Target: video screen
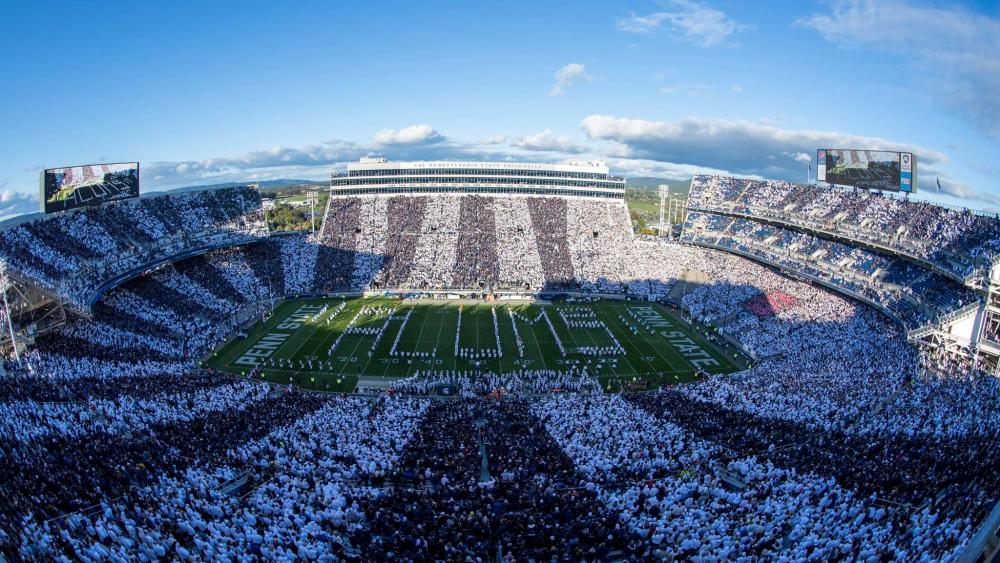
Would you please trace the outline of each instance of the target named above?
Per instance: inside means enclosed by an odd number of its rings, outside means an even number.
[[[832,184],[855,187],[872,190],[913,192],[913,171],[914,159],[911,153],[857,149],[819,149],[817,162],[818,168],[817,180]]]
[[[44,170],[41,198],[44,212],[49,213],[100,204],[108,201],[138,197],[139,193],[139,162],[123,163],[97,164],[49,169]]]

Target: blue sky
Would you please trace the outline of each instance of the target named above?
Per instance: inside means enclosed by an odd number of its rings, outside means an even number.
[[[560,160],[582,157],[605,157],[616,173],[680,179],[705,170],[804,181],[805,159],[821,146],[853,146],[911,150],[918,155],[921,197],[985,209],[1000,207],[1000,3],[984,1],[960,4],[907,0],[851,0],[770,2],[667,0],[620,2],[358,2],[9,2],[0,23],[0,70],[7,79],[0,91],[0,217],[35,210],[40,168],[103,161],[141,160],[143,191],[247,179],[327,177],[330,171],[367,154],[397,158]],[[933,194],[939,177],[947,194]]]

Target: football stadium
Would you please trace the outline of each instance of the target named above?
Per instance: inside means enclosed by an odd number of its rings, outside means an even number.
[[[990,445],[997,422],[996,343],[991,249],[1000,243],[1000,218],[830,186],[697,175],[691,182],[687,216],[676,238],[634,235],[621,184],[600,161],[555,165],[459,162],[390,162],[380,158],[333,174],[321,227],[315,233],[269,233],[258,187],[243,186],[119,200],[17,225],[0,232],[8,305],[8,341],[22,339],[4,374],[3,551],[9,558],[44,559],[70,554],[192,554],[212,560],[224,550],[249,550],[267,559],[303,549],[349,559],[492,557],[507,551],[531,558],[661,559],[664,542],[681,559],[723,530],[745,555],[766,558],[815,553],[817,537],[836,559],[856,554],[905,559],[918,552],[942,559],[962,554],[992,512],[998,474]],[[424,511],[431,526],[409,529],[405,523]],[[845,532],[852,544],[827,545]]]
[[[640,0],[626,7],[585,1],[566,19],[566,6],[545,3],[457,4],[435,11],[413,3],[101,3],[53,6],[44,1],[6,6],[3,93],[0,196],[0,563],[15,562],[771,562],[1000,562],[1000,241],[998,69],[985,63],[1000,44],[1000,19],[981,4],[843,0],[756,5],[718,0]],[[45,22],[44,47],[26,21]]]

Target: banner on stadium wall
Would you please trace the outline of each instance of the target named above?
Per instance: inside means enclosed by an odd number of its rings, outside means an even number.
[[[817,181],[833,184],[860,188],[864,189],[912,193],[916,192],[916,160],[912,153],[889,151],[878,151],[863,149],[817,149]]]
[[[901,171],[900,182],[900,191],[911,193],[914,193],[913,171],[914,167],[914,156],[910,153],[900,153],[900,167]]]
[[[40,200],[42,212],[49,213],[102,204],[109,201],[139,197],[139,162],[127,163],[107,163],[44,169],[41,175]]]

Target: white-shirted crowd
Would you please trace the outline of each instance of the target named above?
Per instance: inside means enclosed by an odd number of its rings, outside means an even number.
[[[70,303],[85,306],[104,285],[142,265],[153,263],[199,248],[237,244],[262,238],[267,232],[258,190],[247,186],[119,201],[96,207],[82,208],[75,211],[17,225],[0,232],[0,259],[38,284],[60,295]]]
[[[947,354],[918,351],[879,313],[816,286],[790,279],[738,256],[690,246],[632,239],[621,203],[564,198],[367,196],[330,204],[321,233],[314,237],[295,235],[215,251],[176,262],[109,290],[94,307],[93,320],[76,321],[40,338],[18,366],[9,360],[0,381],[0,554],[13,559],[323,559],[375,560],[520,558],[583,560],[793,559],[938,560],[958,555],[997,498],[1000,384]],[[376,287],[447,287],[456,280],[493,287],[506,284],[535,290],[580,288],[674,298],[696,319],[719,327],[753,356],[753,365],[741,372],[651,393],[608,395],[584,365],[560,371],[519,369],[511,373],[426,369],[360,397],[312,396],[196,369],[196,361],[231,332],[233,317],[271,296]],[[3,231],[3,256],[12,266],[47,283],[84,268],[86,260],[124,243],[237,221],[243,237],[252,231],[242,206],[257,192],[236,190],[240,197],[191,195],[183,199],[143,199],[123,218],[124,209],[70,214],[49,230],[36,225]],[[515,340],[523,351],[516,324],[545,322],[564,356],[565,352],[545,311],[533,320],[512,312]],[[570,307],[559,311],[565,324],[588,331],[600,327]],[[721,201],[744,201],[751,195],[727,182],[714,186]],[[487,358],[489,350],[460,347],[456,330],[456,355]],[[625,352],[616,340],[594,350],[601,357]],[[621,319],[636,331],[649,329],[640,318]],[[887,225],[884,212],[859,226]],[[689,271],[705,282],[676,284]],[[367,310],[366,315],[391,318],[392,310]]]
[[[989,259],[1000,250],[1000,219],[997,215],[941,206],[929,202],[895,196],[876,191],[846,189],[837,187],[715,176],[696,176],[692,181],[689,208],[730,212],[765,218],[790,225],[825,231],[863,242],[881,245],[926,261],[960,277],[981,279],[989,272]]]
[[[393,382],[390,388],[381,387],[376,389],[415,395],[455,395],[472,398],[494,393],[510,394],[517,396],[548,393],[559,391],[586,392],[600,392],[601,388],[597,379],[589,374],[586,367],[571,367],[565,370],[531,369],[520,369],[500,374],[485,370],[417,370],[411,375]]]
[[[701,212],[690,212],[682,239],[688,242],[729,250],[750,256],[831,285],[843,292],[871,302],[893,315],[911,329],[934,322],[940,317],[980,302],[976,293],[950,278],[916,266],[903,259],[890,257],[842,243],[740,217],[732,217]]]
[[[377,400],[350,398],[320,400],[319,405],[295,406],[304,415],[291,422],[274,421],[275,425],[264,437],[221,451],[214,463],[195,462],[182,469],[164,470],[146,483],[128,488],[120,498],[106,500],[98,512],[72,514],[63,519],[41,523],[29,522],[19,533],[22,557],[46,559],[63,552],[84,559],[133,559],[218,560],[250,556],[270,560],[315,559],[356,555],[349,536],[365,523],[365,507],[383,493],[376,486],[392,470],[428,403],[417,399],[387,397]],[[234,483],[242,483],[237,491],[226,486]]]
[[[371,288],[416,289],[468,289],[571,290],[618,292],[631,283],[650,284],[662,294],[662,285],[652,280],[660,279],[628,254],[633,238],[625,205],[620,201],[604,201],[581,198],[549,198],[504,196],[418,195],[368,195],[331,199],[320,232],[308,239],[312,244],[295,243],[296,248],[284,247],[304,254],[303,260],[284,259],[286,269],[316,267],[313,291],[360,291]],[[350,270],[352,275],[329,274],[330,269]],[[295,293],[305,293],[307,289],[296,285]],[[663,256],[661,249],[646,251]]]
[[[676,424],[655,413],[659,403],[655,394],[632,396],[594,397],[566,395],[533,403],[532,409],[576,466],[579,488],[595,493],[604,506],[647,543],[653,560],[727,559],[732,558],[807,560],[937,560],[954,556],[972,529],[968,517],[957,513],[946,519],[931,508],[901,510],[874,493],[866,495],[841,486],[833,476],[802,472],[757,456],[732,451],[700,436],[698,430]]]

